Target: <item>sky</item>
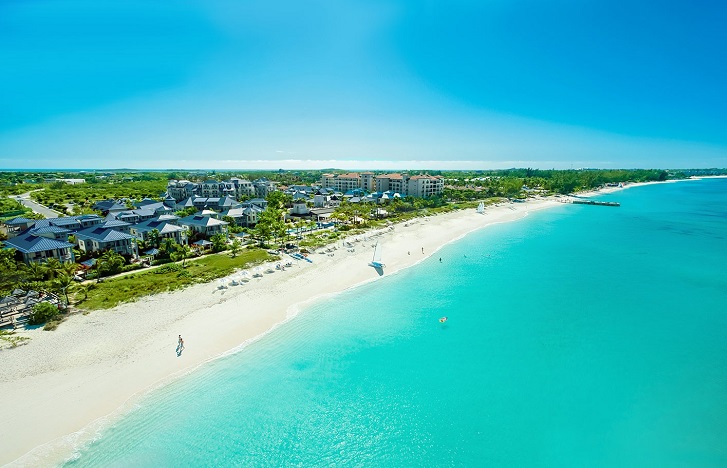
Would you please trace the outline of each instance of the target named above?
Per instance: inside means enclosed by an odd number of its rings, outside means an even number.
[[[3,0],[0,4],[0,168],[285,169],[323,168],[364,169],[489,169],[516,167],[555,168],[672,168],[727,167],[727,1],[564,0],[331,1],[161,0]]]

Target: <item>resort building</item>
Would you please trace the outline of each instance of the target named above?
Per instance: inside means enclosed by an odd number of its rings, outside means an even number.
[[[176,220],[164,220],[157,219],[153,220],[149,220],[130,227],[130,233],[139,239],[145,241],[148,239],[150,231],[157,230],[159,234],[159,239],[172,239],[178,244],[187,244],[188,240],[185,234],[186,229],[176,224]]]
[[[92,207],[95,210],[99,211],[105,215],[112,212],[119,212],[127,210],[128,208],[125,203],[116,200],[110,199],[95,203]]]
[[[134,236],[111,228],[95,227],[80,231],[75,234],[76,239],[79,249],[87,253],[99,252],[101,251],[112,250],[122,255],[133,256],[137,256],[134,240]]]
[[[45,184],[46,183],[52,183],[59,182],[71,185],[83,184],[86,182],[85,179],[81,178],[51,178],[49,179],[44,179]]]
[[[266,198],[268,194],[269,194],[277,190],[276,187],[276,183],[269,180],[265,178],[261,178],[254,181],[253,185],[255,189],[255,196],[259,198]]]
[[[17,217],[3,222],[0,226],[0,230],[9,238],[15,237],[23,231],[34,225],[37,220],[21,217]]]
[[[408,182],[407,195],[418,198],[425,198],[442,194],[444,187],[444,178],[440,176],[416,175],[409,178]]]
[[[232,182],[223,182],[212,180],[208,180],[199,184],[196,195],[207,198],[220,198],[231,195],[235,196],[235,189]]]
[[[169,180],[167,187],[167,192],[168,196],[172,198],[176,201],[180,201],[191,197],[196,194],[197,184],[186,180]]]
[[[26,232],[5,241],[5,246],[16,250],[17,254],[26,264],[33,263],[41,263],[46,262],[49,258],[54,258],[62,262],[74,262],[73,245],[65,241],[56,239],[56,233],[51,231],[49,232],[38,232],[36,233]]]
[[[330,188],[340,192],[345,192],[356,189],[363,188],[361,174],[355,173],[348,173],[344,174],[323,174],[321,180],[321,186],[324,188]]]
[[[258,179],[253,182],[243,179],[234,177],[227,181],[208,180],[198,183],[191,182],[187,180],[169,180],[167,187],[167,196],[177,202],[196,197],[205,198],[219,198],[230,197],[235,200],[241,200],[253,197],[265,197],[271,192],[276,191],[275,183],[264,178]]]
[[[228,223],[208,216],[196,215],[191,215],[178,220],[179,225],[187,227],[192,231],[200,234],[206,237],[210,237],[217,234],[226,233],[227,229]]]
[[[243,227],[252,227],[256,225],[260,215],[264,210],[258,206],[248,203],[246,203],[241,206],[229,209],[221,213],[221,218],[229,217],[234,220],[235,225]]]
[[[333,174],[323,174],[320,183],[323,188],[346,193],[359,188],[367,192],[394,192],[402,195],[423,198],[441,194],[444,187],[444,179],[440,176],[418,175],[414,176],[404,173],[396,173],[376,175],[370,171],[361,173]]]
[[[376,176],[376,192],[393,192],[401,194],[403,196],[410,196],[420,198],[424,198],[441,194],[444,188],[444,179],[440,176],[419,175],[411,176],[405,173],[401,174],[395,173]]]
[[[253,197],[256,195],[255,187],[252,182],[244,179],[234,178],[230,178],[230,181],[233,185],[235,189],[235,197],[238,201],[246,198]]]

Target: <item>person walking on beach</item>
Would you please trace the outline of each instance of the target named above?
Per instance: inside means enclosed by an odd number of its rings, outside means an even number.
[[[179,357],[184,349],[184,341],[181,335],[179,335],[178,340],[178,345],[176,351]]]
[[[422,254],[424,254],[424,249],[422,246],[422,250],[421,248],[422,251]]]

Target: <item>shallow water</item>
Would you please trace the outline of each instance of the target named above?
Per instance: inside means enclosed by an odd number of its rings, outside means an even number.
[[[184,379],[153,393],[69,464],[84,466],[166,466],[170,465],[309,466],[313,465],[418,466],[726,466],[727,454],[727,178],[637,187],[600,198],[622,202],[621,208],[564,205],[517,222],[493,226],[451,244],[418,266],[320,302],[240,353],[217,360]]]

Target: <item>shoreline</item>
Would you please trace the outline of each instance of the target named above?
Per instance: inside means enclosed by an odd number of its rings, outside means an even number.
[[[522,219],[532,212],[563,205],[554,198],[535,198],[526,202],[488,207],[485,215],[478,215],[471,209],[411,220],[380,235],[387,269],[381,277],[368,264],[373,246],[373,240],[354,242],[355,253],[340,247],[333,256],[312,254],[313,263],[298,262],[285,271],[267,274],[244,285],[218,290],[215,283],[195,285],[183,290],[151,296],[110,309],[69,317],[59,329],[51,333],[38,330],[21,333],[34,339],[17,349],[0,351],[0,394],[13,403],[6,411],[6,420],[15,422],[0,429],[3,448],[0,464],[28,465],[60,463],[72,457],[77,449],[97,437],[99,432],[122,416],[147,394],[194,371],[208,362],[237,353],[298,315],[313,303],[331,298],[344,291],[391,275],[422,262],[447,245],[490,225]],[[579,195],[596,196],[650,183],[634,183]],[[179,358],[173,350],[180,332],[188,346]],[[371,232],[356,237],[370,237]]]

